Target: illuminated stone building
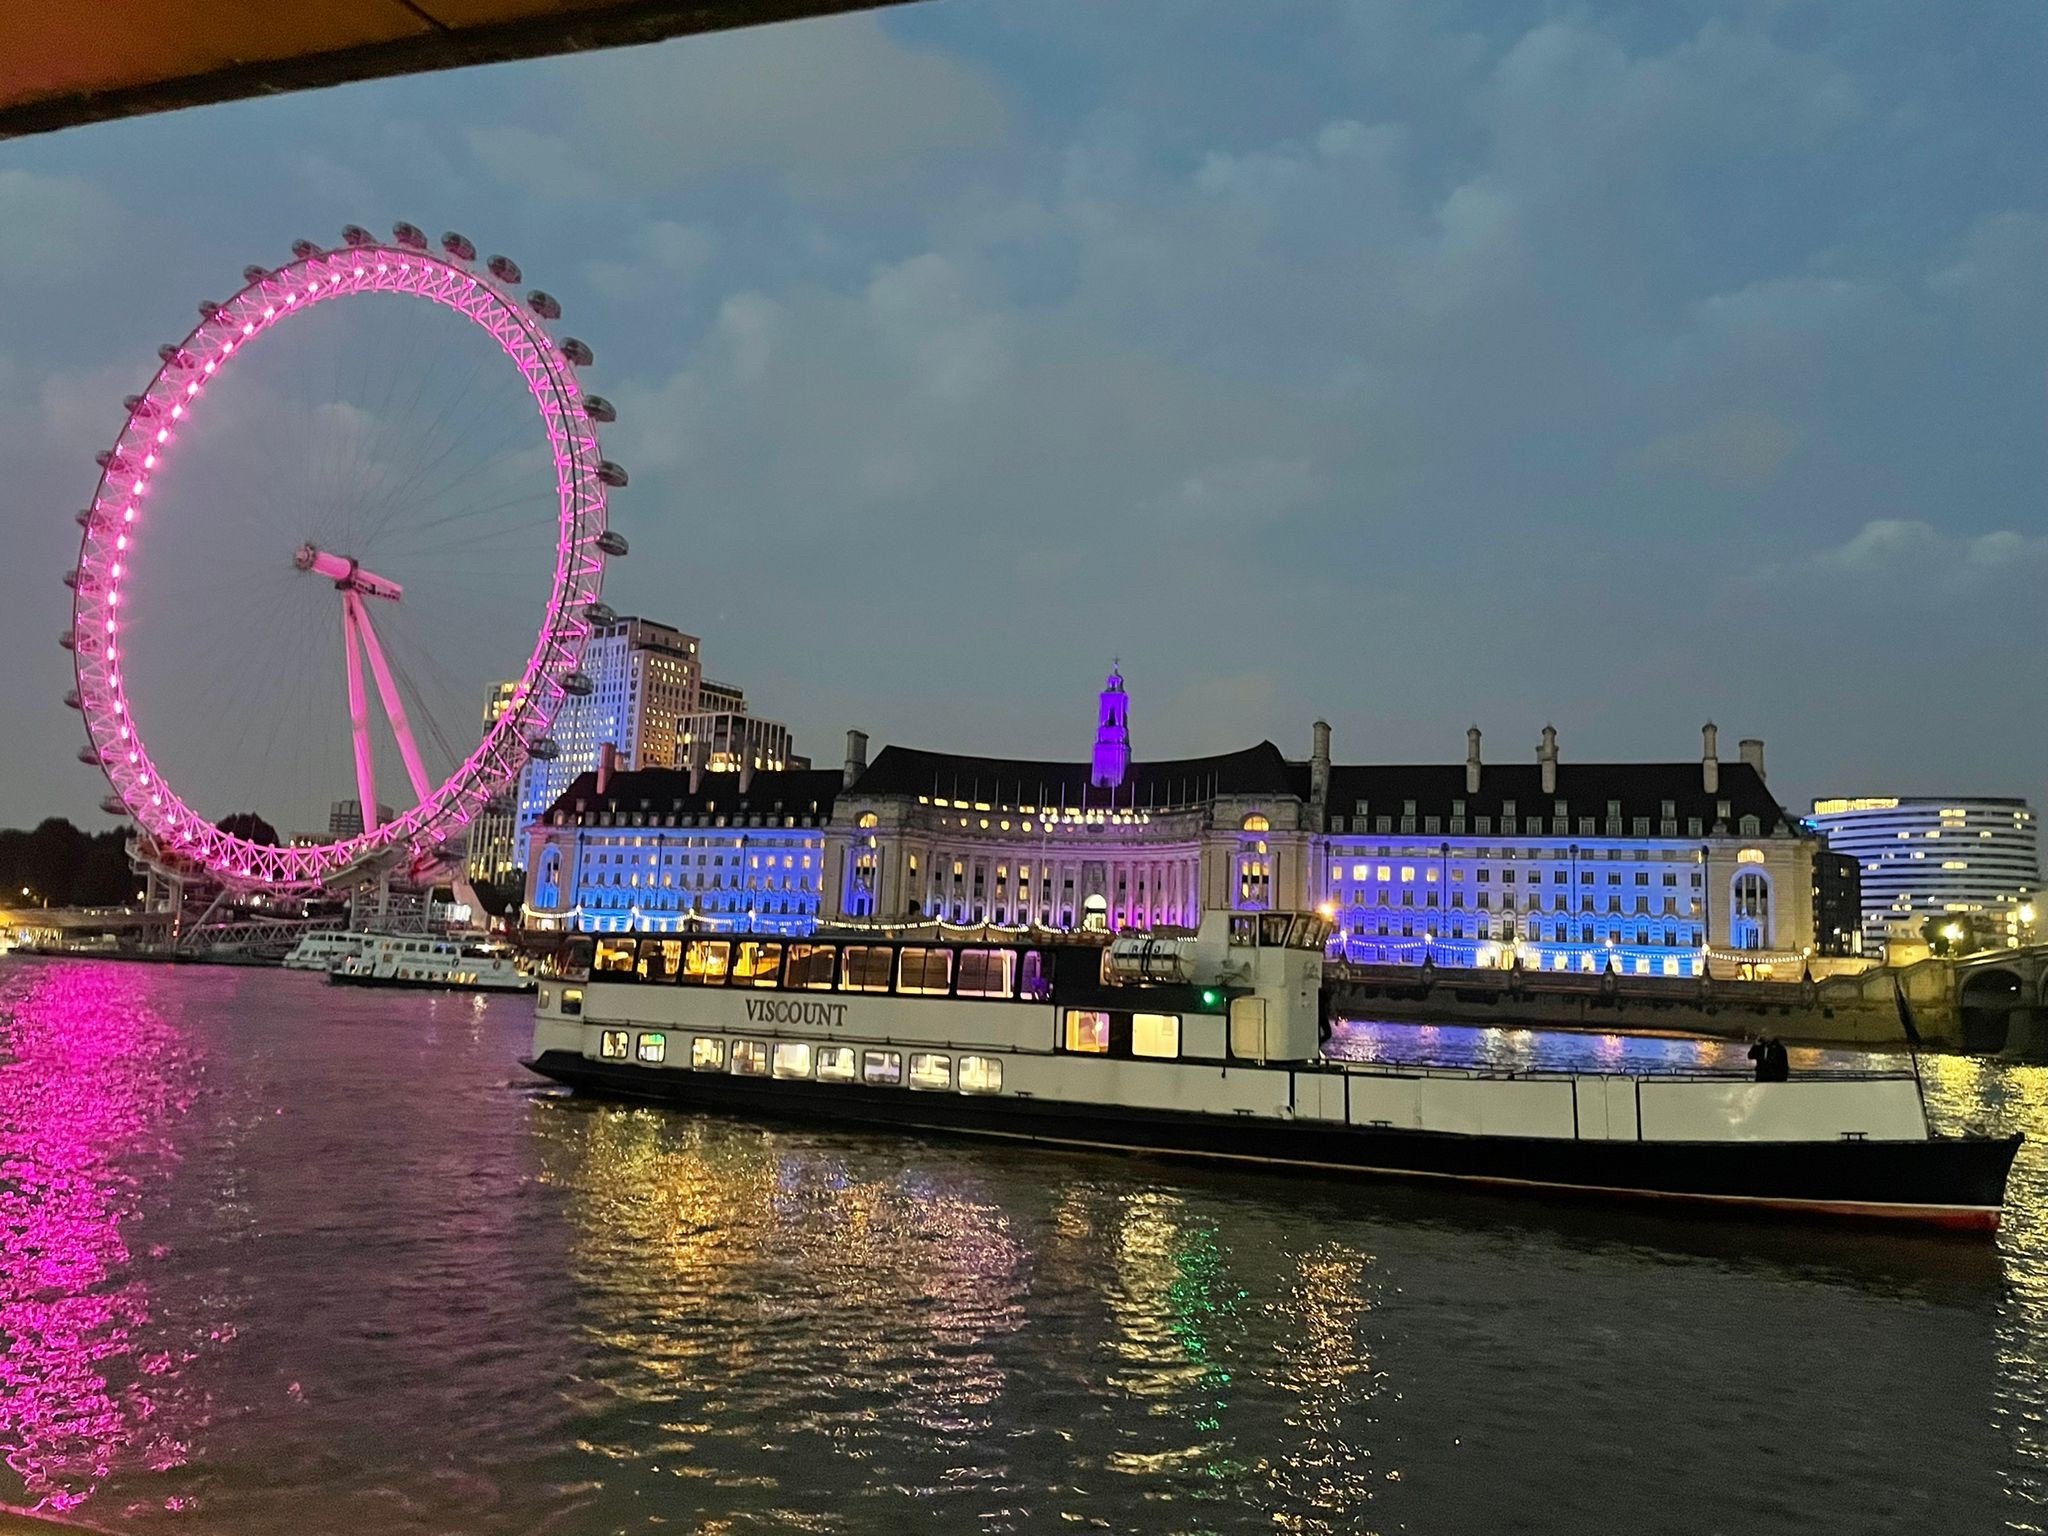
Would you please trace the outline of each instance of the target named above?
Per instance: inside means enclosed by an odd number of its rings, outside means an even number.
[[[1765,785],[1761,742],[1744,741],[1738,761],[1722,763],[1709,725],[1698,761],[1566,764],[1547,728],[1533,763],[1484,764],[1475,729],[1463,764],[1359,766],[1332,763],[1329,726],[1316,723],[1307,760],[1290,759],[1271,742],[1216,756],[1150,762],[1133,756],[1128,693],[1113,671],[1098,700],[1095,747],[1086,760],[1005,759],[886,746],[869,761],[865,734],[851,731],[841,773],[750,773],[722,792],[705,773],[619,775],[603,790],[583,779],[534,833],[533,854],[553,849],[553,884],[529,875],[529,911],[546,921],[588,927],[672,921],[678,906],[632,901],[632,879],[698,869],[796,880],[791,888],[722,887],[724,906],[679,909],[740,927],[733,890],[789,901],[776,920],[1185,930],[1210,909],[1322,908],[1335,918],[1343,953],[1362,962],[1606,970],[1638,975],[1695,976],[1707,951],[1795,973],[1814,946],[1817,839],[1785,814]],[[644,859],[686,856],[674,872]],[[767,852],[758,835],[793,845]]]

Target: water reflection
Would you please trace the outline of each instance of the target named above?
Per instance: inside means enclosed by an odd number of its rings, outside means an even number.
[[[187,1428],[165,1402],[183,1359],[170,1349],[139,1350],[138,1337],[151,1321],[151,1289],[136,1272],[125,1231],[175,1158],[169,1123],[189,1108],[188,1058],[181,1040],[121,966],[63,965],[17,971],[0,990],[0,1253],[0,1444],[29,1502],[58,1512],[80,1505],[119,1466],[168,1471],[187,1460]]]

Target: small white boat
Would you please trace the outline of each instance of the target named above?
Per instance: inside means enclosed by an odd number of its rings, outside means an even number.
[[[369,932],[328,930],[305,934],[281,962],[285,969],[329,972],[344,961],[361,955],[379,936]]]
[[[421,936],[374,936],[358,954],[344,959],[327,972],[331,984],[454,991],[521,992],[533,990],[535,980],[520,969],[513,954],[502,947],[477,941]]]

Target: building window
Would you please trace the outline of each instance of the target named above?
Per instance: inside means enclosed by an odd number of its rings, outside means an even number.
[[[1736,876],[1731,889],[1731,941],[1734,948],[1742,950],[1761,950],[1768,944],[1771,931],[1771,898],[1770,883],[1764,874],[1753,869],[1744,871]]]
[[[1139,1012],[1133,1015],[1132,1049],[1135,1056],[1172,1059],[1180,1055],[1181,1018],[1177,1015]]]
[[[1249,832],[1265,832],[1270,830],[1270,821],[1264,814],[1254,813],[1244,817],[1242,824],[1242,830]]]
[[[740,1040],[732,1042],[731,1059],[731,1070],[735,1075],[766,1076],[769,1069],[769,1054],[766,1042],[751,1040]]]
[[[863,1054],[862,1075],[867,1084],[891,1086],[898,1085],[902,1082],[902,1057],[900,1052],[890,1051],[868,1051]]]
[[[855,1053],[851,1047],[841,1046],[821,1046],[816,1051],[816,1075],[821,1081],[851,1082],[855,1076]]]
[[[657,1032],[649,1032],[638,1035],[637,1057],[643,1063],[660,1063],[664,1061],[666,1045],[665,1034]]]
[[[782,1041],[775,1044],[773,1056],[773,1075],[779,1078],[808,1078],[812,1071],[813,1048],[808,1042],[794,1041]]]
[[[951,1088],[951,1059],[948,1055],[933,1053],[913,1053],[909,1060],[909,1084],[914,1089],[943,1090]]]
[[[628,1058],[630,1051],[630,1032],[622,1030],[607,1030],[602,1032],[600,1040],[600,1054],[603,1059],[624,1060]]]
[[[723,1071],[726,1063],[726,1042],[721,1038],[696,1037],[692,1044],[691,1067],[696,1070]]]
[[[1000,1093],[1002,1086],[1002,1062],[998,1058],[968,1055],[960,1058],[959,1085],[961,1093],[985,1094]]]
[[[1068,1009],[1065,1016],[1064,1049],[1070,1052],[1094,1054],[1106,1054],[1109,1048],[1109,1013],[1101,1011]]]

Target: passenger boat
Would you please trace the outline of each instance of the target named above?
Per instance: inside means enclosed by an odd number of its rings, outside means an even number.
[[[1329,1059],[1322,969],[1329,922],[1315,913],[1211,913],[1193,937],[999,944],[874,938],[606,936],[540,986],[531,1070],[579,1090],[673,1101],[691,1108],[1338,1173],[1455,1181],[1500,1190],[1657,1200],[1700,1210],[1786,1213],[1987,1231],[1997,1228],[2018,1138],[1933,1135],[1914,1074],[1869,1072],[1758,1082],[1743,1076],[1432,1069]]]
[[[471,941],[423,936],[375,935],[359,954],[345,958],[327,973],[330,982],[343,985],[455,991],[524,992],[534,988],[534,978],[519,967],[514,956],[499,946]]]
[[[307,933],[280,962],[287,969],[328,972],[345,960],[359,956],[378,935],[366,932],[329,930]]]

